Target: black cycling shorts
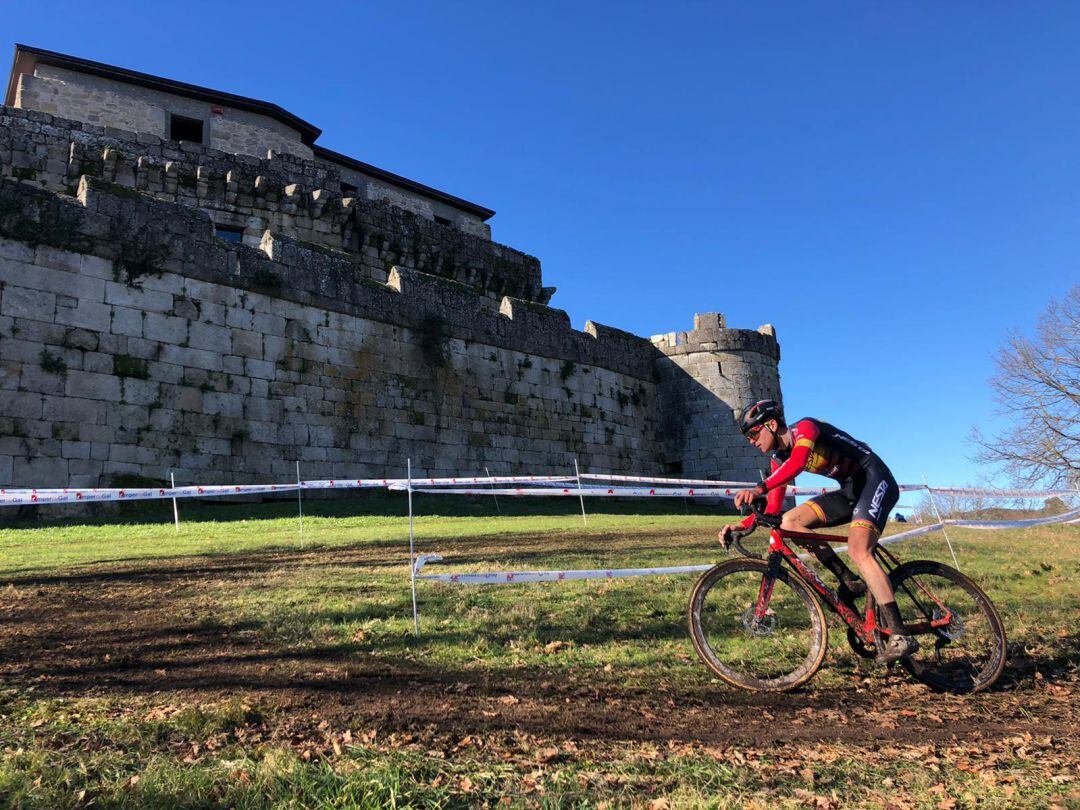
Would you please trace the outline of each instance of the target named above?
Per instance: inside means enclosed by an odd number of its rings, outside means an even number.
[[[855,475],[843,482],[839,490],[816,496],[806,502],[823,522],[825,528],[850,523],[854,526],[863,525],[870,527],[879,535],[883,532],[890,512],[899,500],[899,487],[887,466],[878,459],[875,463],[860,468]]]

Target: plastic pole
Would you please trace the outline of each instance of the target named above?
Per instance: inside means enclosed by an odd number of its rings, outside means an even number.
[[[180,531],[177,499],[173,496],[172,501],[174,516],[174,521],[176,532],[178,535]],[[175,492],[176,485],[175,484],[175,474],[170,471],[170,479],[172,488]]]
[[[951,541],[948,536],[944,520],[939,510],[933,494],[933,490],[929,487],[926,477],[924,475],[924,483],[928,492],[928,496],[934,509],[938,522],[942,524],[942,531],[951,554],[956,568],[959,572],[960,568],[956,554]]]
[[[414,627],[414,636],[419,636],[418,612],[416,586],[415,551],[414,526],[412,492],[411,457],[407,462],[407,484],[409,523],[410,570]]]
[[[583,495],[581,494],[583,489],[582,486],[580,473],[577,459],[575,456],[574,463],[575,475],[577,479],[579,494],[579,499],[581,506],[583,520],[583,524],[587,527],[587,520]]]
[[[498,513],[501,516],[501,509],[500,509],[497,495],[493,495],[494,502]],[[492,477],[489,468],[485,465],[485,472],[490,480]],[[492,488],[495,489],[497,485],[492,481]]]
[[[300,473],[300,469],[299,460],[296,461],[296,466],[298,501],[299,526],[300,534],[300,542],[302,551],[305,546],[305,541],[302,506],[302,483]]]

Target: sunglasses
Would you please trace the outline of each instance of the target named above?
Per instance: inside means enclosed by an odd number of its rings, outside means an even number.
[[[753,443],[755,442],[757,438],[765,427],[764,425],[760,425],[754,428],[753,428],[746,433],[746,435],[748,442]]]

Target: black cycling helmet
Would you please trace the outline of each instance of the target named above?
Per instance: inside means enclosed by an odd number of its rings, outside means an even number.
[[[765,399],[748,406],[743,410],[739,418],[739,427],[744,436],[748,434],[750,430],[770,420],[776,420],[781,427],[785,424],[783,409],[781,405],[772,399]]]

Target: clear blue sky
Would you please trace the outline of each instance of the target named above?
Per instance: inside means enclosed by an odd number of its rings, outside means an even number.
[[[568,311],[577,329],[590,319],[646,335],[690,328],[694,311],[722,311],[733,328],[775,323],[782,348],[781,376],[788,412],[830,420],[873,445],[902,480],[949,484],[981,480],[965,438],[973,424],[994,426],[989,387],[993,354],[1012,327],[1030,332],[1046,303],[1080,280],[1080,3],[592,3],[396,2],[182,3],[156,14],[152,3],[5,3],[7,47],[20,42],[275,102],[324,129],[320,144],[495,209],[494,239],[540,257],[546,283],[560,288],[552,304]]]

